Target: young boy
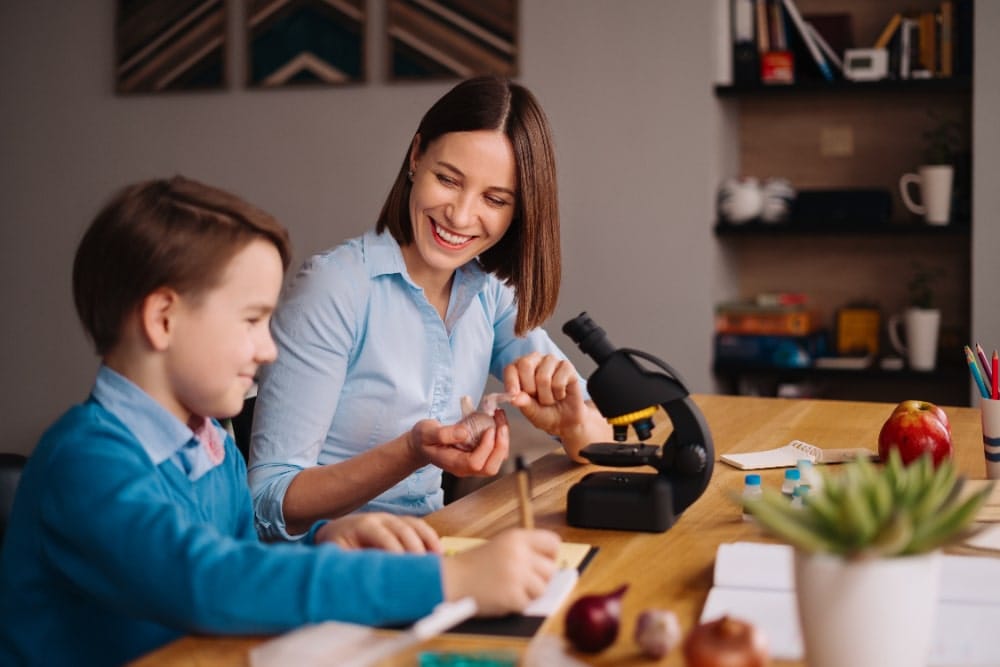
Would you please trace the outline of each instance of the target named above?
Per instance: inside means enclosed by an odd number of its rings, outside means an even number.
[[[303,544],[262,544],[255,533],[245,464],[232,441],[212,418],[236,414],[259,366],[276,358],[268,324],[290,256],[287,233],[271,216],[220,190],[178,177],[132,185],[112,200],[91,225],[79,245],[72,273],[76,309],[102,360],[90,398],[71,409],[44,434],[24,471],[4,543],[0,573],[0,664],[121,664],[187,633],[232,634],[276,633],[307,623],[331,619],[378,625],[407,623],[427,614],[440,601],[473,596],[482,615],[518,611],[542,592],[554,569],[559,537],[547,531],[507,531],[479,549],[443,559],[436,533],[423,521],[381,514],[355,515],[314,525]],[[453,441],[448,427],[424,421],[409,434],[415,449]]]

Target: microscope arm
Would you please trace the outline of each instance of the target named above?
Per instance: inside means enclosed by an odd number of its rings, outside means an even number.
[[[673,423],[673,430],[662,447],[661,455],[655,465],[661,475],[671,483],[674,511],[678,515],[700,497],[707,486],[712,474],[714,465],[714,449],[711,435],[703,416],[689,396],[661,404]]]

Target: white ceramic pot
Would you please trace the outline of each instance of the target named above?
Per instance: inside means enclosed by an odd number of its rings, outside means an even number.
[[[926,371],[935,370],[941,315],[940,310],[911,307],[904,311],[902,318],[897,315],[890,316],[887,328],[891,344],[899,354],[906,356],[909,365],[913,370]],[[906,344],[904,344],[898,331],[901,322],[905,331]]]
[[[937,602],[941,568],[940,552],[904,557],[849,560],[826,554],[795,553],[795,583],[800,622],[807,664],[811,667],[921,667],[927,664]]]

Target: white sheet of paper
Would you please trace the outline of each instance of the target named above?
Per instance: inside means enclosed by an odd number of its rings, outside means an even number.
[[[579,575],[575,568],[557,570],[550,581],[544,593],[529,604],[522,615],[532,617],[547,617],[556,612],[572,591],[576,585]]]
[[[1000,551],[1000,523],[986,528],[972,537],[966,540],[965,544],[976,548]],[[1000,586],[1000,582],[996,583]]]
[[[804,656],[795,600],[792,549],[787,545],[741,542],[720,545],[716,559],[713,585],[701,615],[701,622],[713,620],[727,613],[753,623],[767,636],[772,657],[780,659],[801,660]],[[995,638],[995,629],[1000,627],[1000,558],[946,555],[943,562],[941,586],[930,659],[931,667],[1000,666],[1000,643]]]

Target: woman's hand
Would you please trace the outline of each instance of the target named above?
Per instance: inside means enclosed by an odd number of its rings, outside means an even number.
[[[593,405],[584,400],[584,396],[577,371],[570,362],[550,354],[545,355],[535,352],[519,358],[504,369],[505,390],[514,395],[512,402],[534,426],[552,435],[559,437],[568,454],[577,461],[585,462],[578,454],[581,449],[592,442],[609,441],[612,435],[610,427]]]
[[[316,542],[330,542],[346,549],[376,548],[394,553],[441,553],[442,549],[439,537],[431,526],[417,517],[394,515],[380,512],[353,514],[329,521],[316,532]]]
[[[498,473],[509,452],[509,427],[503,409],[498,409],[494,415],[495,426],[488,429],[483,433],[475,447],[469,451],[464,443],[470,435],[467,428],[460,424],[443,426],[435,420],[422,420],[413,426],[408,436],[408,443],[411,450],[426,463],[431,463],[457,476],[491,476]]]

